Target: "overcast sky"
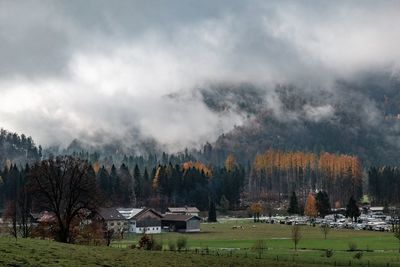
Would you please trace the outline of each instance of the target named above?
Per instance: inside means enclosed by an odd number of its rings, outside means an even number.
[[[211,83],[231,83],[251,82],[269,91],[277,83],[293,83],[302,87],[319,88],[330,88],[336,79],[348,79],[364,71],[384,69],[397,74],[400,64],[400,1],[235,1],[161,0],[147,1],[29,1],[1,0],[0,5],[0,127],[30,135],[41,145],[66,144],[75,138],[96,142],[106,142],[110,135],[121,139],[130,136],[141,136],[154,138],[173,150],[214,140],[219,134],[243,123],[246,117],[236,112],[215,113],[205,106],[196,90]],[[180,98],[168,98],[169,94],[178,94]]]

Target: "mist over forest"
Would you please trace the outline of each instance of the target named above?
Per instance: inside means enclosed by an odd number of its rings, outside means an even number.
[[[183,3],[156,1],[152,3],[137,1],[115,4],[108,1],[62,2],[45,1],[41,4],[17,1],[0,3],[0,57],[0,128],[0,162],[4,168],[1,175],[4,179],[3,202],[12,196],[7,193],[18,171],[22,177],[36,163],[68,155],[88,162],[109,205],[126,205],[134,203],[163,208],[168,204],[195,204],[203,209],[208,209],[210,199],[217,203],[229,201],[229,209],[243,208],[247,200],[270,197],[276,201],[287,200],[293,190],[305,201],[307,191],[327,190],[332,203],[344,205],[348,197],[372,193],[377,203],[383,203],[385,191],[392,191],[391,203],[398,201],[390,187],[371,189],[386,165],[393,166],[393,178],[400,163],[400,79],[399,58],[400,32],[397,2],[356,1],[336,3],[309,1],[302,4],[292,1],[255,1],[250,4],[240,1],[188,1]],[[131,192],[120,192],[134,184],[138,186]],[[390,179],[383,175],[386,185]]]

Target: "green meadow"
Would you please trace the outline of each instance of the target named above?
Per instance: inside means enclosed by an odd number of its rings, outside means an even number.
[[[140,236],[128,236],[123,240],[114,240],[111,247],[63,244],[47,240],[0,238],[0,266],[285,266],[400,266],[400,254],[398,250],[399,243],[391,233],[366,231],[342,230],[331,229],[326,240],[318,227],[302,226],[302,238],[299,243],[297,252],[293,248],[293,243],[291,239],[291,226],[284,225],[254,224],[250,221],[226,221],[221,223],[209,224],[202,224],[202,232],[190,234],[166,233],[155,235],[156,241],[163,243],[163,251],[146,251],[129,248],[131,244],[136,244]],[[176,241],[179,237],[186,237],[188,242],[188,249],[180,252],[168,250],[168,243]],[[257,250],[252,248],[258,240],[262,240],[267,249]],[[332,254],[327,258],[326,249],[332,250]],[[235,225],[243,226],[243,229],[233,229]],[[353,251],[348,251],[351,242]]]

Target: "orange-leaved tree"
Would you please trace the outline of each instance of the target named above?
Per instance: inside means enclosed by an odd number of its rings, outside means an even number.
[[[254,223],[255,222],[259,221],[259,218],[262,211],[262,205],[259,203],[252,203],[250,207],[250,211],[253,215],[254,219]]]
[[[309,193],[305,204],[304,214],[309,217],[314,218],[318,215],[317,214],[316,200],[313,194],[311,193]]]

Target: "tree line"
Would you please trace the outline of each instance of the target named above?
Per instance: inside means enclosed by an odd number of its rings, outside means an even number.
[[[400,204],[400,194],[399,196],[400,188],[400,171],[399,167],[384,166],[378,167],[372,166],[368,172],[368,186],[370,197],[373,202],[377,204],[383,205],[390,204]]]
[[[296,152],[286,152],[271,149],[262,154],[258,154],[253,162],[251,172],[249,178],[248,190],[251,197],[255,199],[262,198],[269,200],[277,200],[288,199],[291,193],[295,192],[297,196],[304,201],[306,199],[309,192],[322,191],[327,192],[330,198],[330,202],[337,206],[341,206],[345,204],[352,195],[358,199],[362,194],[362,172],[360,163],[357,157],[345,155],[340,155],[324,152],[318,155],[314,153]]]
[[[221,205],[226,209],[234,209],[238,207],[241,194],[243,190],[245,175],[243,168],[230,157],[227,166],[217,167],[209,167],[199,162],[186,162],[179,164],[159,164],[148,170],[146,166],[142,170],[137,163],[132,169],[123,162],[118,168],[113,164],[109,167],[96,163],[89,163],[86,173],[89,178],[94,180],[104,206],[129,207],[139,207],[146,206],[164,210],[169,206],[195,206],[202,210],[208,210],[211,201],[217,205]],[[9,202],[15,199],[26,183],[26,178],[31,170],[31,166],[27,164],[23,167],[19,167],[15,164],[10,166],[6,165],[0,173],[0,208],[4,208]]]

